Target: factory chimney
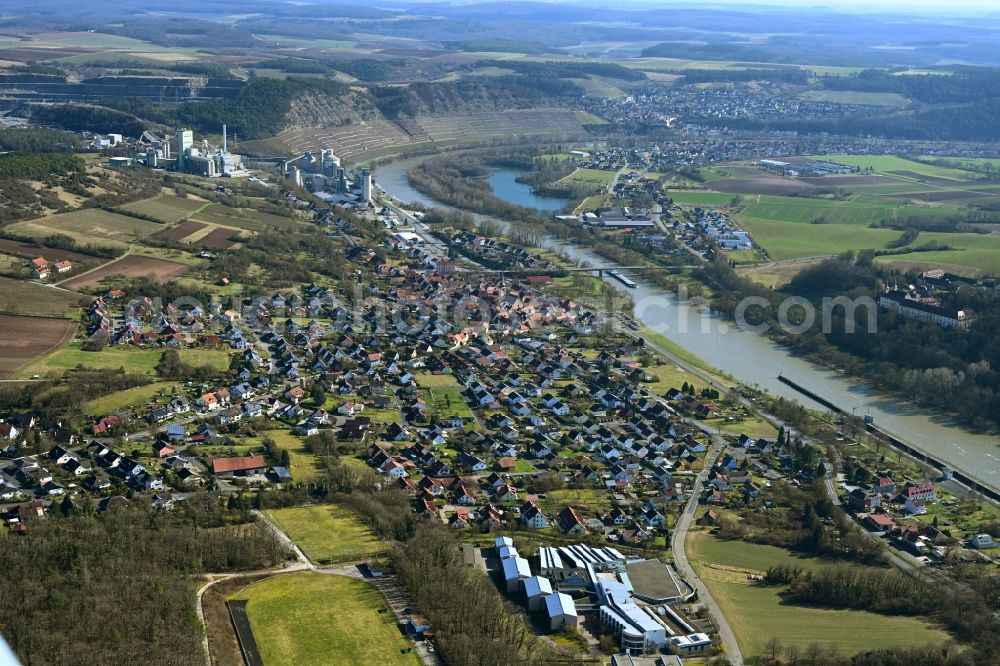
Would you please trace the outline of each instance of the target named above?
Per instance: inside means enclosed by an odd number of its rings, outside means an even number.
[[[223,144],[222,149],[223,153],[227,153],[227,128],[225,123],[222,127],[222,132]]]

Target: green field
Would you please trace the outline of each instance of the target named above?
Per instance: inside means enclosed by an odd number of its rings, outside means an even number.
[[[916,247],[933,240],[955,249],[879,257],[878,262],[892,264],[905,268],[913,266],[921,267],[940,268],[971,276],[1000,275],[1000,236],[962,233],[951,234],[941,233],[922,233],[911,246]]]
[[[129,243],[163,229],[163,225],[98,209],[82,209],[17,223],[7,227],[10,233],[38,240],[54,234],[62,234],[70,237],[82,244],[92,244],[111,247],[127,247]]]
[[[157,197],[134,202],[120,206],[121,209],[138,214],[150,216],[168,223],[176,223],[188,217],[193,213],[208,205],[208,202],[191,198],[182,198],[175,195],[162,195]]]
[[[819,159],[844,164],[857,166],[863,169],[870,167],[876,172],[887,173],[907,171],[929,177],[962,180],[968,179],[973,176],[971,172],[926,164],[901,157],[889,155],[865,155],[829,154],[811,156],[812,159]]]
[[[290,470],[293,480],[297,482],[308,482],[314,480],[319,475],[318,458],[306,450],[303,439],[295,435],[290,430],[270,430],[262,433],[257,437],[244,439],[244,443],[262,446],[264,436],[269,436],[282,448],[289,452]]]
[[[857,251],[865,249],[882,248],[900,236],[901,232],[890,229],[878,229],[848,224],[800,224],[756,218],[740,215],[739,220],[750,232],[754,239],[769,252],[773,259],[780,261],[806,257],[834,255],[850,250]]]
[[[252,231],[261,231],[268,228],[285,229],[293,228],[301,224],[293,219],[247,208],[230,208],[221,204],[214,203],[208,205],[190,217],[192,219],[217,225]]]
[[[788,550],[736,541],[721,541],[702,532],[691,532],[686,546],[692,564],[719,604],[736,635],[745,656],[761,656],[770,638],[777,636],[785,647],[792,645],[803,648],[815,642],[825,645],[836,644],[841,654],[851,654],[876,647],[909,646],[945,642],[950,638],[945,632],[916,617],[888,616],[863,611],[829,609],[784,602],[779,593],[780,588],[760,585],[747,580],[746,574],[731,568],[763,571],[775,563],[786,561],[798,567],[814,570],[831,564],[823,560],[795,557]]]
[[[314,562],[335,561],[360,561],[386,552],[386,544],[377,538],[348,508],[327,504],[270,510],[265,512],[302,550]]]
[[[83,405],[84,414],[92,416],[104,416],[128,408],[139,407],[146,404],[153,398],[161,395],[167,398],[181,390],[180,384],[172,382],[163,383],[155,382],[150,384],[112,393],[89,401]]]
[[[697,190],[670,190],[665,193],[669,197],[677,204],[697,206],[726,206],[730,204],[736,195],[717,192]]]
[[[100,369],[114,369],[123,368],[126,372],[153,375],[163,353],[163,349],[139,349],[127,347],[108,347],[99,352],[89,352],[81,350],[79,342],[73,342],[20,372],[21,377],[29,377],[33,374],[44,374],[50,372],[59,372],[75,368],[79,365]],[[222,350],[198,349],[178,349],[182,362],[194,365],[209,364],[219,371],[228,368],[229,352]]]
[[[909,99],[897,93],[883,93],[852,91],[826,90],[811,90],[798,94],[799,99],[809,101],[880,106],[896,108],[903,108],[912,103]]]
[[[616,171],[608,171],[596,169],[582,168],[577,168],[574,172],[557,182],[570,182],[597,187],[607,187],[614,179]]]
[[[453,375],[449,374],[434,374],[426,373],[414,373],[414,377],[418,385],[422,388],[434,389],[435,388],[459,388],[459,384]]]
[[[325,666],[331,664],[376,664],[387,666],[418,666],[422,663],[415,652],[406,652],[410,645],[397,628],[395,614],[377,612],[387,603],[378,589],[363,581],[343,576],[303,572],[275,576],[257,583],[237,593],[233,598],[248,600],[247,612],[264,664],[294,664],[298,666]]]
[[[741,216],[770,220],[807,224],[820,218],[829,224],[848,224],[865,226],[887,219],[893,219],[899,216],[931,216],[943,214],[939,209],[919,208],[873,196],[867,195],[845,200],[812,199],[765,195],[752,195],[743,197]]]

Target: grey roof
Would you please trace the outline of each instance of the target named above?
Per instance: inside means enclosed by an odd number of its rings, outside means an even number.
[[[520,557],[513,557],[502,560],[503,571],[505,580],[509,581],[519,578],[527,578],[531,576],[530,568],[527,560]]]
[[[572,598],[568,595],[564,593],[557,593],[545,597],[546,610],[549,618],[560,615],[577,616],[577,612]]]
[[[546,578],[539,576],[533,576],[524,581],[526,595],[529,597],[534,597],[542,595],[551,595],[553,591],[550,581]]]

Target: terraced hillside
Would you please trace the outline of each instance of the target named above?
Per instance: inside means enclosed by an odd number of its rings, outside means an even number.
[[[296,126],[285,130],[277,136],[293,153],[331,147],[338,156],[348,159],[361,156],[368,152],[410,145],[434,142],[450,142],[511,135],[556,137],[581,134],[584,130],[573,110],[564,108],[541,108],[471,113],[457,113],[401,119],[395,123],[383,117],[337,126]]]

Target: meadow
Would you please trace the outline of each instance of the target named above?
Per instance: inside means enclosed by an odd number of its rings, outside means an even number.
[[[386,550],[386,544],[378,539],[367,526],[363,524],[351,510],[337,505],[325,504],[270,510],[265,512],[303,551],[314,563],[359,561],[383,554]]]
[[[128,347],[108,347],[99,352],[90,352],[81,350],[80,342],[73,342],[59,349],[50,355],[34,362],[28,367],[21,371],[20,376],[43,375],[50,372],[60,373],[81,365],[87,367],[98,369],[114,369],[123,368],[126,372],[151,375],[156,375],[155,368],[162,356],[163,348],[143,349]],[[228,368],[230,353],[224,350],[197,348],[196,349],[178,349],[181,362],[194,365],[211,365],[219,371]]]
[[[57,234],[63,234],[84,245],[91,244],[108,247],[126,247],[130,243],[154,233],[162,229],[162,225],[99,209],[88,208],[44,217],[32,220],[19,222],[7,227],[10,233],[38,240]]]
[[[244,439],[246,443],[261,447],[265,436],[272,438],[279,446],[289,452],[290,465],[289,465],[293,480],[297,482],[310,482],[319,475],[319,462],[316,456],[308,452],[305,448],[304,441],[289,430],[270,430],[262,433],[257,437]]]
[[[174,223],[186,218],[208,205],[207,201],[190,197],[181,197],[171,194],[166,194],[156,197],[126,204],[120,207],[123,210],[152,217],[167,223]]]
[[[377,612],[387,603],[380,591],[365,581],[343,576],[303,572],[275,576],[256,583],[238,592],[233,598],[248,600],[247,612],[264,664],[286,663],[301,666],[324,666],[328,664],[377,664],[387,666],[419,666],[421,662],[416,653],[407,651],[410,645],[397,628],[394,614]]]
[[[182,390],[181,385],[175,382],[154,382],[149,384],[116,392],[91,400],[84,404],[83,409],[84,414],[97,417],[104,416],[126,409],[138,407],[148,404],[153,398],[160,397],[167,401],[173,395]]]
[[[816,570],[833,565],[825,560],[799,557],[784,549],[737,541],[721,541],[701,531],[690,532],[686,546],[692,564],[715,598],[733,629],[745,657],[764,655],[766,643],[777,635],[785,647],[793,645],[801,649],[812,643],[836,645],[841,654],[852,654],[875,647],[910,646],[945,642],[949,638],[947,633],[918,618],[901,616],[890,616],[855,610],[832,609],[788,603],[780,596],[780,588],[767,586],[749,581],[743,570],[765,571],[769,567],[783,561],[800,568]]]

